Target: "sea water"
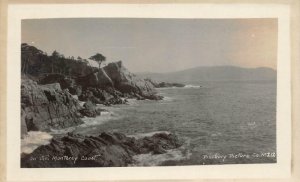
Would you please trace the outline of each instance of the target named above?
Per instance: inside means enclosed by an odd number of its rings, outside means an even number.
[[[97,135],[101,132],[120,132],[130,136],[138,138],[145,136],[150,136],[157,132],[168,132],[176,134],[183,143],[181,147],[177,149],[171,150],[164,154],[152,155],[154,154],[145,154],[134,156],[135,162],[133,166],[181,165],[224,164],[265,163],[272,163],[276,162],[276,82],[268,81],[226,81],[222,82],[202,82],[190,84],[188,87],[180,88],[168,88],[158,89],[159,94],[164,96],[164,100],[160,101],[143,100],[145,101],[130,100],[130,105],[118,105],[105,108],[112,114],[104,116],[100,116],[96,118],[86,120],[86,124],[75,129],[73,132],[90,135]]]

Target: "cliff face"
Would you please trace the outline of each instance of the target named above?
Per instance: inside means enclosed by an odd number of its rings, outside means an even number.
[[[83,123],[80,119],[81,115],[78,110],[82,109],[77,100],[74,99],[70,93],[66,90],[61,90],[59,83],[43,85],[39,85],[35,82],[29,79],[22,79],[21,86],[21,113],[22,135],[26,134],[26,131],[47,131],[51,128],[55,129],[59,129],[74,126]]]
[[[107,64],[108,65],[100,69],[90,66],[85,62],[81,60],[76,60],[68,58],[64,58],[62,55],[54,56],[48,56],[40,50],[32,46],[23,43],[21,47],[22,55],[22,74],[29,75],[40,84],[44,84],[59,83],[62,89],[69,89],[71,94],[75,94],[79,96],[83,94],[82,98],[86,98],[87,91],[96,90],[92,92],[96,99],[91,100],[99,100],[95,103],[120,103],[119,97],[134,97],[140,99],[147,99],[158,100],[163,98],[156,95],[155,89],[152,83],[146,80],[140,78],[125,68],[121,61]],[[99,90],[106,92],[99,97],[97,97]],[[110,100],[112,96],[115,100]]]
[[[148,97],[152,95],[155,95],[156,93],[155,89],[152,84],[138,77],[127,70],[123,65],[121,61],[117,62],[108,64],[104,69],[109,77],[113,80],[115,88],[121,92],[126,93],[136,93],[144,97]]]
[[[121,61],[115,63],[111,63],[100,69],[89,66],[86,61],[67,58],[57,53],[50,56],[46,55],[44,52],[26,44],[22,44],[21,51],[22,51],[21,62],[22,66],[21,99],[21,136],[23,137],[29,131],[48,131],[52,129],[61,129],[82,124],[81,116],[95,117],[101,114],[101,109],[97,108],[95,104],[103,104],[107,105],[116,104],[123,104],[127,102],[126,98],[147,99],[158,100],[163,98],[157,95],[153,84],[149,81],[142,79],[131,73],[124,67]],[[119,133],[102,133],[98,136],[86,136],[71,134],[70,133],[64,137],[52,139],[51,144],[40,146],[30,154],[22,154],[21,163],[21,167],[32,167],[36,168],[43,167],[90,167],[127,166],[134,163],[133,155],[149,153],[156,154],[166,153],[167,150],[176,148],[181,145],[176,136],[171,134],[159,133],[152,136],[137,139],[132,137],[128,137]],[[82,107],[73,95],[77,95],[79,100],[87,102]]]
[[[128,71],[124,66],[121,61],[118,62],[110,63],[98,71],[85,77],[80,78],[80,83],[84,88],[95,87],[105,89],[109,88],[113,88],[124,96],[130,96],[142,98],[157,100],[162,98],[158,96],[157,97],[155,89],[152,84],[148,81],[140,78]]]
[[[126,97],[142,99],[150,99],[157,100],[163,98],[156,95],[155,89],[151,83],[142,79],[131,73],[124,67],[121,61],[115,63],[111,63],[100,69],[92,67],[82,60],[76,60],[64,57],[63,55],[57,54],[49,56],[42,51],[32,46],[26,44],[22,44],[21,49],[22,54],[21,58],[22,70],[22,74],[26,79],[22,79],[21,92],[21,114],[22,136],[28,131],[46,131],[50,129],[60,129],[78,125],[82,123],[81,119],[82,115],[93,117],[100,114],[100,110],[97,110],[95,104],[103,104],[107,105],[116,104],[123,104],[127,101],[121,97]],[[78,96],[79,100],[87,102],[82,109],[77,100],[73,98],[71,94]]]

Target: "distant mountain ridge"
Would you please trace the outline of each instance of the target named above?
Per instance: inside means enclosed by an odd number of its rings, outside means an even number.
[[[175,72],[165,73],[135,73],[138,75],[145,78],[149,78],[158,81],[170,82],[191,83],[202,81],[239,81],[272,80],[276,80],[277,72],[271,68],[264,67],[252,68],[245,68],[234,66],[214,66],[212,67],[198,67]]]

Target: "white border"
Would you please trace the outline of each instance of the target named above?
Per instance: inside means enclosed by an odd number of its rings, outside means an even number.
[[[52,5],[9,5],[8,10],[8,19],[7,84],[7,164],[7,179],[10,181],[27,181],[66,180],[71,181],[94,180],[103,180],[172,179],[227,178],[284,178],[290,176],[291,154],[291,112],[290,49],[290,11],[287,5],[264,4],[266,5],[244,4],[152,4],[116,4]],[[20,169],[20,162],[20,71],[20,56],[21,34],[21,19],[50,18],[63,18],[85,17],[122,17],[127,18],[131,17],[140,18],[278,18],[279,31],[278,32],[278,52],[277,75],[277,164],[264,164],[220,165],[165,167],[150,167],[100,168],[81,168],[31,169]]]

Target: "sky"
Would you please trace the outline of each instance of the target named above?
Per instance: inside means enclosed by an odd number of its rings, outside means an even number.
[[[76,18],[72,19],[34,19],[22,20],[22,43],[27,43],[34,46],[50,55],[55,50],[67,57],[70,56],[88,58],[97,53],[103,54],[107,59],[106,63],[122,60],[125,66],[132,72],[156,72],[156,73],[177,71],[200,66],[213,66],[228,65],[253,68],[258,67],[268,67],[276,69],[277,55],[277,19],[156,19],[142,18],[138,19],[132,18]]]

